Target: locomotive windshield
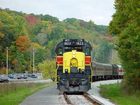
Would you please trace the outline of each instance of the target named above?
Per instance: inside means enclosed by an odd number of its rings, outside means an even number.
[[[81,52],[83,52],[83,48],[81,47],[70,46],[68,47],[64,47],[64,51],[67,52],[74,50]]]

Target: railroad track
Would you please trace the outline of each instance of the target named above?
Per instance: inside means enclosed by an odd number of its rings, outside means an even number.
[[[68,105],[104,105],[102,103],[92,97],[88,94],[87,93],[81,94],[68,94],[64,93],[63,96],[64,94],[64,98]]]

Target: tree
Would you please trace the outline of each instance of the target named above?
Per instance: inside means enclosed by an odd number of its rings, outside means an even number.
[[[116,12],[113,16],[113,19],[110,24],[110,28],[109,28],[111,33],[118,36],[118,41],[116,45],[119,47],[117,48],[124,68],[126,73],[125,72],[124,84],[125,90],[135,91],[140,90],[140,61],[139,63],[140,55],[140,17],[140,9],[139,4],[140,6],[140,1],[138,0],[116,0],[115,3]]]
[[[13,41],[16,30],[15,28],[16,24],[13,17],[8,14],[7,12],[3,11],[0,10],[0,44],[3,45],[2,48],[9,47],[10,46],[12,41]]]
[[[18,49],[18,50],[22,52],[27,51],[27,50],[30,46],[30,41],[28,37],[24,35],[23,36],[19,36],[16,41],[16,45]]]
[[[25,16],[26,19],[28,24],[31,26],[32,26],[36,25],[39,21],[38,18],[37,18],[33,15],[29,15]]]
[[[52,59],[45,61],[44,62],[39,64],[38,67],[41,72],[42,72],[44,77],[47,78],[51,78],[53,81],[56,77],[56,70],[55,66],[56,68],[55,64],[55,60],[50,60]]]
[[[39,17],[42,19],[40,20],[49,21],[53,23],[55,23],[59,22],[58,18],[48,15],[40,15]]]
[[[14,39],[15,31],[16,30],[15,27],[16,25],[14,20],[13,17],[6,12],[2,10],[0,10],[0,61],[1,67],[4,67],[6,65],[5,62],[5,51],[6,47],[10,47]]]
[[[105,63],[109,63],[109,60],[112,47],[111,44],[110,44],[106,41],[102,41],[102,43],[100,43],[100,44],[96,50],[95,54],[95,58],[97,61],[98,62]]]

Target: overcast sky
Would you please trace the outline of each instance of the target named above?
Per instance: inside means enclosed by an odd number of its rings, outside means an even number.
[[[68,18],[76,18],[81,19],[87,21],[91,20],[95,22],[97,24],[104,25],[108,25],[112,18],[111,16],[112,16],[115,11],[114,6],[114,0],[0,0],[0,8],[9,8],[13,10],[20,11],[27,13],[44,14],[48,14],[56,17],[60,19],[58,20],[62,20]]]

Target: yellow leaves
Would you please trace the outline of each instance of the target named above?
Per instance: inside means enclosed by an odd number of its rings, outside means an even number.
[[[55,60],[48,60],[44,61],[44,62],[39,64],[38,66],[40,71],[42,72],[44,77],[47,78],[56,78],[56,71],[55,64]]]
[[[6,68],[4,67],[2,68],[0,68],[0,74],[6,74]]]
[[[0,19],[2,22],[3,23],[13,24],[14,20],[13,17],[8,14],[8,13],[4,11],[0,11]]]
[[[0,20],[0,30],[3,26],[3,24]]]
[[[19,51],[20,50],[22,52],[26,51],[30,46],[30,41],[28,37],[24,35],[23,36],[19,36],[16,41],[16,45]]]
[[[32,42],[31,45],[32,47],[36,49],[41,48],[43,47],[40,45],[40,44]]]
[[[44,33],[50,34],[52,32],[53,28],[53,26],[51,22],[47,21],[42,21],[42,25],[43,25],[41,32]]]
[[[3,24],[0,20],[0,39],[4,37],[4,33],[2,32],[1,32],[3,28]]]
[[[0,39],[4,37],[4,35],[1,31],[0,34]]]
[[[12,62],[13,65],[16,65],[18,62],[17,58],[16,60],[15,58]]]

